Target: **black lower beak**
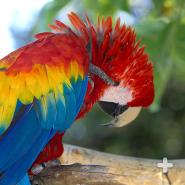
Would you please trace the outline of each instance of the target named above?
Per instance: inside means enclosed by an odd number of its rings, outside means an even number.
[[[123,113],[124,111],[128,109],[128,106],[126,105],[121,105],[117,103],[112,102],[100,101],[98,103],[102,110],[113,117],[116,117]]]

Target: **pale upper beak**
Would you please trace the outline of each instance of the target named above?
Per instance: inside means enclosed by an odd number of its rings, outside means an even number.
[[[114,125],[111,126],[117,127],[121,127],[126,125],[134,121],[139,114],[141,110],[141,107],[129,107],[127,110],[118,116],[116,121],[115,121]]]

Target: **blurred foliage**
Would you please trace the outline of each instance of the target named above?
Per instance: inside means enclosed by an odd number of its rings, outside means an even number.
[[[126,11],[129,11],[129,1],[127,0],[117,0],[113,2],[109,0],[110,1],[106,0],[96,0],[92,1],[88,0],[83,0],[84,6],[88,9],[89,9],[95,13],[93,14],[100,15],[104,15],[102,16],[110,15],[114,15],[117,11],[118,9],[122,9]]]
[[[34,31],[36,32],[44,29],[48,29],[49,30],[49,28],[47,26],[48,24],[52,22],[55,17],[56,17],[58,13],[61,9],[63,7],[70,1],[67,0],[52,0],[54,1],[49,1],[43,8],[40,13],[39,17],[37,18],[39,22],[40,23],[35,25],[35,29]]]
[[[73,0],[69,1],[65,0],[53,0],[46,4],[41,11],[39,16],[35,20],[35,24],[32,29],[33,32],[46,31],[48,23],[52,23],[52,20],[60,16],[61,12],[65,12],[71,10],[77,12],[82,16],[85,11],[95,22],[98,15],[105,16],[111,15],[115,20],[118,12],[123,11],[127,12],[136,20],[134,26],[138,37],[146,47],[146,50],[154,64],[155,82],[155,89],[156,93],[155,100],[149,111],[144,110],[135,123],[119,129],[111,129],[98,125],[111,119],[105,115],[96,106],[93,110],[86,118],[80,121],[71,128],[67,133],[65,137],[65,141],[71,143],[114,153],[146,157],[160,158],[165,156],[170,157],[185,157],[185,84],[185,0],[140,0],[139,7],[136,0],[118,0],[114,1],[110,0]],[[139,15],[133,13],[137,7],[140,9],[145,3],[151,3],[147,14]],[[143,11],[144,12],[148,5],[147,5]]]

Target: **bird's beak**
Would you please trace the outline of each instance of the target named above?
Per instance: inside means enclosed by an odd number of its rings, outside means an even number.
[[[122,127],[130,123],[136,119],[136,118],[139,114],[141,110],[141,107],[129,107],[126,111],[121,114],[113,119],[113,120],[108,123],[104,124],[104,126],[115,127]]]
[[[133,107],[123,106],[116,103],[110,102],[100,101],[99,104],[102,110],[113,117],[114,119],[111,121],[105,124],[103,124],[104,126],[115,127],[121,127],[126,125],[130,123],[134,120],[136,119],[136,118],[139,114],[141,110],[141,107]]]

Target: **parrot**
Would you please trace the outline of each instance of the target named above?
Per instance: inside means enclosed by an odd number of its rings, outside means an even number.
[[[30,185],[28,172],[33,165],[54,159],[61,155],[63,151],[62,138],[68,128],[70,128],[74,121],[83,117],[86,113],[90,111],[95,103],[98,103],[103,110],[113,117],[113,121],[104,125],[119,127],[124,126],[135,119],[142,107],[147,107],[153,102],[154,96],[153,71],[153,65],[145,51],[145,47],[141,46],[141,41],[137,41],[135,31],[130,27],[121,24],[118,18],[114,25],[111,17],[103,18],[99,18],[96,24],[92,23],[86,14],[84,22],[76,13],[72,12],[67,15],[72,25],[73,26],[69,26],[60,21],[56,20],[54,24],[48,26],[53,30],[49,32],[36,33],[34,41],[12,52],[0,60],[0,170],[0,185]]]

